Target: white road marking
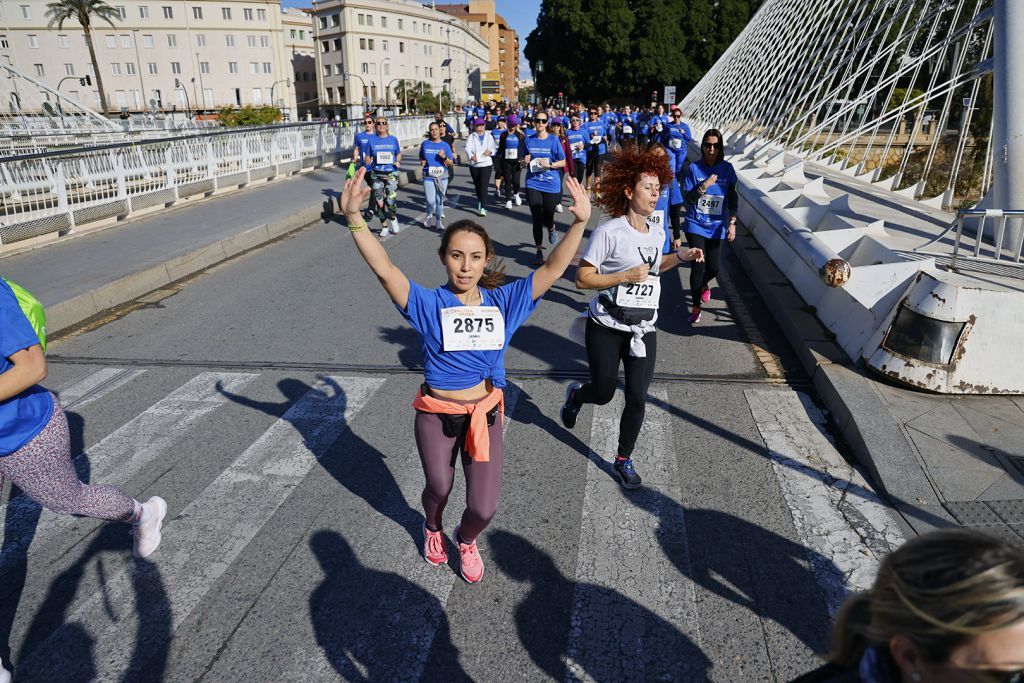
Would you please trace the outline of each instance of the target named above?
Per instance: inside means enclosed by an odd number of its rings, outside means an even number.
[[[78,649],[69,645],[81,641],[83,626],[94,639],[93,663],[95,680],[118,679],[129,666],[133,653],[126,644],[142,623],[168,621],[172,630],[182,623],[317,462],[316,458],[346,431],[351,420],[385,382],[385,378],[361,377],[330,377],[317,383],[173,519],[165,521],[162,546],[152,558],[154,563],[133,563],[129,558],[104,584],[104,590],[84,603],[18,666],[29,676],[56,681],[69,666],[62,653]],[[136,597],[148,594],[147,583],[159,584],[168,601],[141,601]],[[108,613],[102,593],[108,595],[107,602],[120,607],[120,614]],[[328,388],[333,381],[342,389],[336,393]]]
[[[692,671],[695,649],[686,649],[685,638],[696,648],[700,647],[695,591],[689,568],[689,553],[669,415],[655,403],[648,403],[644,426],[633,455],[645,488],[626,492],[613,476],[593,465],[588,467],[575,578],[577,585],[574,595],[565,676],[566,681],[609,680],[661,680],[702,677],[704,670]],[[624,401],[620,391],[606,406],[595,406],[590,440],[591,458],[610,460],[616,452],[620,416]],[[663,405],[668,404],[667,389],[654,387],[649,394]],[[683,563],[683,572],[673,561]]]
[[[397,624],[403,624],[401,635],[391,634],[407,645],[404,661],[389,663],[389,670],[402,672],[405,680],[420,680],[429,655],[437,628],[444,616],[444,609],[455,581],[463,581],[446,566],[431,566],[422,559],[419,539],[414,545],[405,529],[400,524],[389,519],[383,519],[380,524],[369,525],[365,530],[353,529],[346,535],[361,563],[372,570],[397,574],[421,588],[438,600],[438,609],[427,615],[422,604],[407,604],[409,613],[397,613],[389,617]],[[414,448],[392,462],[390,468],[404,500],[386,504],[390,510],[399,509],[404,504],[421,514],[424,479],[418,452]],[[336,681],[338,675],[323,650],[312,639],[307,647],[299,649],[290,655],[291,662],[281,680]],[[459,473],[445,511],[446,521],[444,532],[449,539],[465,505],[464,479]],[[521,391],[520,387],[510,384],[504,388],[506,417],[502,433],[506,441]],[[365,503],[367,518],[379,518],[379,513]],[[456,552],[449,542],[448,551],[450,557]],[[372,543],[363,536],[368,533],[372,534]],[[406,423],[411,427],[412,415]],[[367,638],[378,637],[368,633]]]
[[[56,392],[65,410],[83,407],[109,394],[144,373],[145,369],[134,369],[107,367],[89,373]]]
[[[904,542],[902,533],[886,506],[857,470],[844,459],[821,431],[827,420],[806,395],[790,391],[770,390],[745,390],[745,395],[754,420],[767,446],[775,472],[802,543],[815,552],[811,553],[815,576],[825,595],[830,612],[834,613],[849,591],[865,590],[872,585],[881,558]],[[819,562],[813,561],[816,552]]]
[[[257,378],[258,374],[204,372],[189,381],[113,432],[74,460],[78,466],[86,459],[90,470],[89,483],[117,484],[127,481],[144,466],[164,456],[203,417],[230,401],[216,389],[219,384],[230,393],[236,393]],[[11,563],[24,555],[34,538],[43,539],[74,524],[76,517],[40,511],[40,504],[23,494],[0,509],[0,514],[6,513],[6,532],[11,536],[4,539],[4,554],[0,559],[0,572],[5,571]]]

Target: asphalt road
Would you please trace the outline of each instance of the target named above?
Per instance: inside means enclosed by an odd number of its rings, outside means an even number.
[[[566,377],[586,374],[584,350],[565,336],[568,323],[586,304],[567,272],[516,336],[509,351],[505,479],[500,512],[480,542],[487,573],[480,585],[465,584],[452,566],[431,567],[419,557],[422,476],[412,433],[411,402],[421,377],[418,342],[357,254],[342,224],[316,224],[126,307],[122,314],[52,344],[48,381],[67,406],[77,467],[84,480],[121,486],[140,499],[161,494],[170,506],[161,546],[148,562],[133,561],[126,526],[54,515],[19,495],[7,501],[0,567],[0,628],[19,681],[503,680],[786,680],[815,666],[825,646],[830,615],[847,590],[868,585],[879,556],[901,540],[901,528],[827,437],[823,418],[779,333],[731,254],[700,325],[685,323],[686,270],[664,277],[657,373],[635,459],[647,487],[627,493],[614,482],[611,466],[622,394],[607,406],[585,408],[571,433],[556,419]],[[436,233],[412,222],[423,215],[422,189],[409,186],[398,197],[404,231],[384,242],[393,260],[413,279],[429,287],[443,283]],[[485,222],[512,277],[525,276],[533,253],[526,205],[509,211],[495,205]],[[460,203],[447,211],[449,221],[468,216],[469,177],[462,168],[448,195]],[[460,473],[445,520],[453,529],[465,497]],[[558,214],[560,234],[571,218]]]

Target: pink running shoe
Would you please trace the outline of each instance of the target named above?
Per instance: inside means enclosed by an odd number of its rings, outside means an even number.
[[[479,553],[476,541],[468,544],[461,542],[459,535],[460,526],[457,526],[454,531],[453,538],[458,547],[460,555],[460,575],[469,583],[474,583],[478,582],[482,579],[484,571],[483,563]]]
[[[694,307],[692,311],[689,315],[687,319],[689,323],[694,324],[698,323],[701,319],[701,307]]]
[[[445,539],[442,531],[430,531],[424,524],[423,528],[424,538],[423,555],[425,560],[430,564],[436,566],[447,563],[448,559],[445,543]]]
[[[705,286],[701,293],[700,299],[701,303],[706,303],[711,300],[711,296],[710,287]]]

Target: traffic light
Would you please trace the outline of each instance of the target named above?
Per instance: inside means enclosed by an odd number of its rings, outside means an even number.
[[[85,86],[92,86],[91,75],[87,75],[79,79],[80,85]]]
[[[183,87],[180,81],[180,79],[176,78],[175,79],[175,83],[174,81],[175,89],[179,89]]]

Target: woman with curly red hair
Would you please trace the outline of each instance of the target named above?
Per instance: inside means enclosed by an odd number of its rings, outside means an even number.
[[[577,288],[599,290],[588,308],[585,326],[585,343],[591,376],[589,384],[569,383],[560,417],[566,428],[573,428],[583,403],[607,404],[614,395],[620,361],[625,370],[625,406],[621,417],[615,467],[623,486],[629,489],[639,488],[641,482],[631,458],[644,418],[647,391],[653,375],[656,358],[656,338],[655,325],[660,296],[660,274],[686,261],[702,261],[703,253],[700,248],[680,249],[663,259],[665,223],[648,221],[658,204],[662,186],[671,183],[673,176],[662,150],[626,144],[602,168],[600,205],[611,219],[596,228],[580,260],[576,276]]]

